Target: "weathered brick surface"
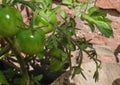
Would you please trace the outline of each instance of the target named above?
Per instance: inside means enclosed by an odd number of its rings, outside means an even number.
[[[119,13],[120,11],[120,0],[97,0],[96,5],[101,8],[108,9],[116,9]]]

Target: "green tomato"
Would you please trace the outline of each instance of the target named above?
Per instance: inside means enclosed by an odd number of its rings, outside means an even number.
[[[45,33],[40,29],[39,29],[32,31],[29,29],[24,29],[26,30],[21,30],[16,36],[15,40],[15,44],[18,49],[18,50],[22,51],[22,52],[27,54],[32,55],[44,50],[44,45],[45,37]]]
[[[22,20],[23,22],[22,16],[18,10],[13,7],[7,6],[1,6],[0,9],[0,35],[4,36],[5,37],[9,37],[13,36],[18,32],[21,25],[22,25]]]
[[[41,27],[42,30],[46,33],[52,32],[55,28],[54,26],[58,23],[57,18],[55,13],[49,10],[41,10],[37,16],[36,14],[35,21],[35,27]]]

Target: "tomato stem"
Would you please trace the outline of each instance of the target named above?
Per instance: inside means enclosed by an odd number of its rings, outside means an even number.
[[[25,64],[24,60],[22,56],[14,45],[12,41],[12,39],[8,38],[6,38],[6,41],[11,45],[12,49],[14,52],[18,61],[20,65],[20,68],[23,79],[24,83],[25,84],[21,83],[21,85],[30,85],[29,76],[26,68],[24,67],[26,67]]]
[[[4,55],[6,53],[10,50],[11,46],[9,45],[8,45],[1,50],[3,51],[0,51],[0,56]]]
[[[38,10],[36,9],[32,17],[31,24],[30,22],[30,27],[33,31],[34,27],[35,20],[37,13],[38,15]]]

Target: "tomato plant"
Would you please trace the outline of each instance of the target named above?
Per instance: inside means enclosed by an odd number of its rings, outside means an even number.
[[[22,17],[19,11],[13,7],[9,6],[3,6],[5,5],[1,6],[0,11],[0,35],[7,37],[10,37],[16,34],[19,30],[22,25]]]
[[[112,37],[113,35],[113,31],[110,25],[111,21],[107,18],[106,17],[106,13],[100,12],[98,8],[94,6],[88,9],[89,2],[85,3],[84,0],[80,2],[76,0],[61,0],[61,3],[59,6],[52,8],[53,4],[52,0],[2,0],[2,4],[0,6],[0,66],[2,62],[2,69],[0,69],[0,83],[7,85],[39,85],[39,83],[43,83],[44,85],[52,83],[55,79],[63,73],[69,68],[72,76],[73,77],[77,74],[81,74],[85,79],[85,75],[83,72],[82,67],[81,67],[84,56],[84,54],[94,61],[96,65],[96,69],[93,78],[95,78],[95,81],[98,80],[99,70],[101,63],[101,61],[97,58],[97,54],[91,43],[84,37],[78,36],[76,32],[80,30],[80,28],[76,28],[77,23],[75,19],[78,18],[78,19],[87,21],[89,25],[92,32],[96,29],[98,28],[98,29],[104,36],[108,37]],[[71,15],[68,15],[68,13],[61,9],[61,4],[67,6],[71,9],[75,10],[75,14]],[[26,15],[22,14],[18,11],[20,6],[21,11],[25,9]],[[74,65],[73,66],[72,57],[76,57],[76,61]],[[28,23],[23,22],[22,16],[25,20],[27,15]],[[78,51],[78,55],[73,55],[73,52],[75,52]],[[63,20],[62,21],[58,20],[57,16],[58,17]],[[31,11],[28,10],[29,7]]]

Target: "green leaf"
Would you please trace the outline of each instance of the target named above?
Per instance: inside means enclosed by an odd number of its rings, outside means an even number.
[[[42,15],[37,15],[35,16],[35,24],[36,26],[39,26],[40,23],[42,22],[44,25],[43,26],[45,25],[45,26],[48,26],[49,25],[49,21],[44,17]],[[40,21],[42,21],[40,22]],[[40,25],[42,27],[42,26]]]
[[[69,36],[73,36],[75,33],[75,29],[73,28],[67,28],[66,30],[66,34]],[[67,43],[69,42],[67,41],[66,41]]]
[[[79,16],[81,13],[79,10],[75,10],[75,16]]]
[[[61,49],[57,48],[52,48],[50,52],[51,59],[52,58],[54,58],[62,62],[63,60],[64,62],[63,58],[64,60],[67,56],[65,52]]]
[[[75,51],[76,49],[75,45],[72,43],[69,44],[68,45],[67,43],[66,48],[72,51]]]
[[[95,82],[98,81],[99,77],[99,73],[98,70],[96,70],[93,76],[93,77],[95,80]]]
[[[97,11],[99,9],[95,6],[91,7],[88,11],[89,16],[90,15]]]
[[[52,0],[43,0],[48,8],[51,9],[52,9]]]
[[[62,3],[68,5],[73,5],[72,0],[62,0]]]
[[[74,70],[74,74],[73,72],[72,79],[75,75],[76,74],[81,74],[83,78],[87,80],[83,72],[82,73],[83,69],[79,67],[75,67]]]
[[[80,67],[76,67],[74,70],[75,74],[80,74],[82,69]]]
[[[43,52],[39,52],[37,55],[39,59],[43,59],[43,58],[45,55],[45,51],[41,51]]]
[[[80,6],[83,4],[81,3],[77,0],[74,2],[74,5],[75,7]]]
[[[47,48],[53,48],[54,46],[54,41],[52,40],[47,43]]]
[[[34,77],[34,79],[38,81],[40,81],[43,77],[43,75],[41,74]]]
[[[65,21],[67,17],[67,15],[65,11],[61,11],[60,14],[61,18],[62,17]]]
[[[0,71],[0,83],[7,85],[9,85],[9,84],[3,73]]]
[[[81,14],[81,20],[86,20],[88,23],[93,24],[94,24],[95,21],[94,18],[90,17],[88,14],[82,13]]]
[[[82,20],[86,20],[89,24],[95,24],[101,33],[107,37],[112,37],[113,35],[113,31],[110,24],[110,20],[107,18],[103,17],[103,15],[99,16],[95,15],[97,16],[92,17],[87,14],[83,13],[82,12],[81,18]]]
[[[53,72],[61,70],[63,67],[63,63],[59,60],[55,58],[51,58],[50,65],[51,72],[52,70]]]
[[[50,62],[50,67],[51,71],[58,71],[62,69],[63,69],[64,65],[64,64],[66,61],[67,57],[66,53],[62,50],[58,48],[53,48],[52,50],[51,48],[50,55],[50,59],[51,57]]]
[[[74,18],[70,18],[70,21],[71,25],[73,28],[74,29],[76,25],[76,22]]]
[[[94,25],[89,23],[89,25],[91,29],[91,30],[93,33],[95,29]]]
[[[58,6],[53,9],[53,13],[51,14],[55,14],[59,12],[60,10],[60,6]]]
[[[36,3],[40,5],[38,6],[43,9],[52,9],[52,0],[35,0]]]
[[[83,43],[80,45],[81,49],[85,50],[83,49],[85,49],[89,46],[88,45],[87,43]]]
[[[88,6],[88,5],[91,3],[88,2],[84,3],[84,4],[82,8],[84,9],[82,10],[87,10]]]
[[[56,47],[57,48],[58,43],[56,38],[57,37],[53,36],[49,39],[51,40],[48,40],[47,44],[47,48],[51,48]]]
[[[101,12],[97,11],[88,16],[94,17],[98,17],[99,16],[103,17],[103,18],[107,16],[108,15],[104,12]]]
[[[111,20],[107,18],[105,18],[101,16],[93,16],[95,17],[91,17],[94,18],[96,20],[103,21],[109,24],[111,23]]]
[[[96,21],[96,23],[95,23],[98,28],[102,34],[103,34],[107,37],[113,37],[113,31],[110,25],[111,24],[109,24],[105,22],[100,21]]]

